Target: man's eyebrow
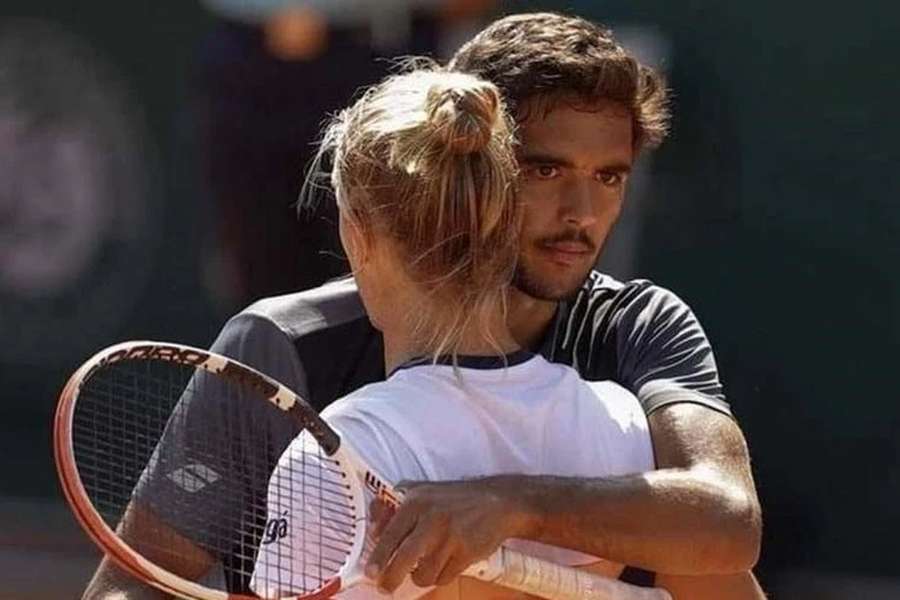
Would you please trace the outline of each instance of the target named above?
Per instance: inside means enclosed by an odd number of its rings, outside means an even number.
[[[517,161],[521,164],[534,165],[534,164],[555,165],[570,168],[574,166],[570,161],[564,158],[544,152],[529,152],[527,151],[520,154]]]
[[[565,158],[544,152],[524,152],[518,156],[518,162],[523,165],[555,165],[570,168],[574,168],[574,164]],[[632,170],[632,165],[627,162],[614,161],[608,164],[599,166],[596,170],[607,172],[623,174],[629,174]]]
[[[624,174],[629,174],[632,170],[632,165],[628,163],[621,162],[612,163],[601,167],[598,170],[615,173]]]

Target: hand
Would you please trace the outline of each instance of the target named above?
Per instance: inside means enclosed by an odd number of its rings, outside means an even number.
[[[520,480],[515,475],[456,482],[402,483],[396,487],[404,492],[404,499],[394,515],[385,521],[385,510],[375,511],[376,523],[373,532],[377,540],[365,572],[383,590],[393,592],[402,582],[408,573],[412,573],[412,581],[422,587],[448,584],[470,565],[491,555],[508,538],[526,536],[537,527],[538,519],[522,499]]]

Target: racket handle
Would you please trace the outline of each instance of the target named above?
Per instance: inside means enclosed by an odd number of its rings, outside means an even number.
[[[563,600],[671,600],[670,593],[658,588],[643,588],[570,567],[566,567],[501,547],[496,553],[486,560],[472,565],[462,574],[544,598]]]

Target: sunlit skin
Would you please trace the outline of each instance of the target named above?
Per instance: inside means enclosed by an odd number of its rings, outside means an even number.
[[[630,112],[622,105],[609,101],[601,101],[587,105],[573,101],[560,100],[549,112],[534,114],[519,125],[521,179],[518,197],[526,204],[515,287],[520,293],[513,293],[510,324],[516,337],[524,346],[531,346],[540,336],[557,307],[557,302],[573,295],[585,281],[621,211],[628,179],[634,159],[632,120]]]

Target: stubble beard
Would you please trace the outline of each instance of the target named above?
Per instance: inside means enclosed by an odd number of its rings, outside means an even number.
[[[568,286],[561,286],[544,280],[533,270],[520,262],[515,271],[513,278],[513,287],[528,296],[538,300],[552,302],[559,302],[573,299],[581,289],[590,272],[590,268],[584,275]]]

